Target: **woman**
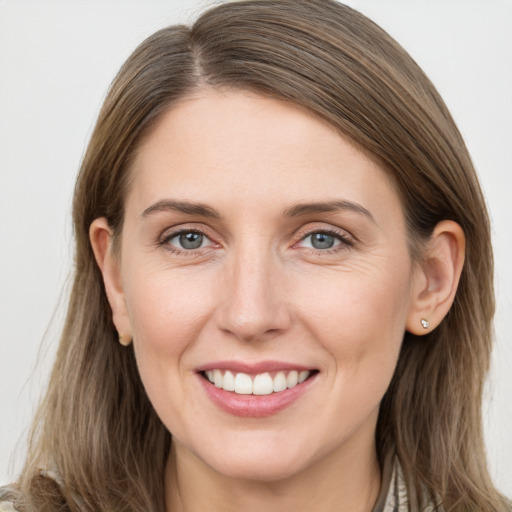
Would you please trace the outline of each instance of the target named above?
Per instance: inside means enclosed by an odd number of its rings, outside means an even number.
[[[166,28],[145,41],[123,66],[106,99],[82,166],[75,193],[76,274],[66,323],[47,396],[40,408],[28,459],[20,480],[4,494],[20,510],[355,510],[508,510],[487,474],[481,428],[481,391],[489,362],[491,321],[493,313],[492,260],[486,207],[465,146],[438,93],[408,55],[377,26],[353,10],[331,1],[261,1],[226,3],[207,12],[191,27]]]

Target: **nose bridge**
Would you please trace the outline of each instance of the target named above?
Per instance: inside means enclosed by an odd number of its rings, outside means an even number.
[[[284,296],[284,292],[282,284],[282,271],[277,257],[269,247],[262,243],[255,243],[254,239],[249,242],[240,244],[233,252],[229,260],[229,270],[226,274],[226,285],[224,299],[220,309],[220,328],[231,333],[240,339],[250,341],[264,338],[282,331],[289,325],[290,317]]]

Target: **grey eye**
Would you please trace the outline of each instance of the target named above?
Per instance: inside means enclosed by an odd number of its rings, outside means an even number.
[[[314,233],[310,235],[311,239],[311,246],[316,249],[328,249],[333,247],[337,241],[335,237],[327,233],[317,232],[319,233]]]
[[[210,242],[208,238],[200,232],[190,231],[184,231],[173,236],[168,240],[168,244],[179,249],[188,250],[193,250],[201,248],[209,244]]]
[[[339,245],[342,243],[342,235],[338,236],[330,233],[321,231],[311,233],[303,238],[300,245],[303,247],[310,248],[317,250],[325,250],[330,249]]]
[[[203,243],[203,235],[199,233],[191,232],[186,233],[179,234],[179,242],[181,246],[185,249],[197,249],[201,247]]]

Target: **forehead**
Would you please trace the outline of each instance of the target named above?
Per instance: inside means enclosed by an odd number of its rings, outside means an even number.
[[[236,200],[247,208],[253,202],[259,203],[261,207],[307,200],[318,201],[338,196],[363,202],[377,209],[400,208],[400,202],[391,178],[377,160],[358,148],[328,123],[315,117],[304,109],[290,103],[242,91],[207,89],[181,100],[165,113],[140,144],[132,169],[133,179],[128,201],[137,203],[139,208],[170,195],[183,199],[219,203],[226,202],[226,206],[235,206]]]

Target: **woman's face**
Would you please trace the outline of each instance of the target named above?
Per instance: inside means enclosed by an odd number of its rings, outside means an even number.
[[[140,375],[153,406],[174,438],[176,454],[228,476],[268,480],[284,478],[329,459],[374,452],[374,436],[379,404],[393,374],[412,307],[416,271],[409,255],[404,217],[397,191],[381,167],[328,125],[293,105],[247,93],[206,89],[176,104],[144,139],[133,166],[134,178],[128,195],[122,238],[118,292],[124,306],[114,305],[114,319],[120,332],[132,335]]]

